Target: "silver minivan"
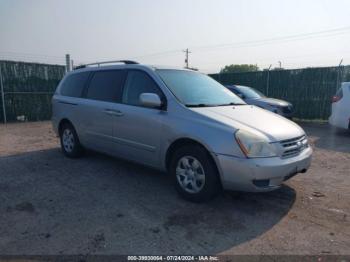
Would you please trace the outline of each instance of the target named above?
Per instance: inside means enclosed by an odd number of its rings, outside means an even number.
[[[299,173],[304,173],[310,166],[312,150],[308,143],[307,137],[303,129],[290,120],[255,106],[248,105],[240,98],[208,76],[191,70],[156,67],[143,65],[130,61],[118,61],[113,65],[100,63],[83,66],[68,73],[58,86],[52,100],[53,112],[52,122],[55,132],[59,135],[63,153],[68,157],[75,158],[81,156],[85,149],[91,149],[168,172],[173,178],[176,189],[186,199],[197,202],[208,200],[218,194],[222,189],[227,190],[258,192],[270,191],[279,188],[284,181]]]

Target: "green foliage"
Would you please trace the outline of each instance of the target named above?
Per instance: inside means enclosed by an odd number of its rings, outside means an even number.
[[[260,70],[258,69],[260,68],[256,65],[248,64],[230,64],[232,65],[227,65],[223,68],[220,71],[221,75],[223,73],[235,73],[252,72]]]

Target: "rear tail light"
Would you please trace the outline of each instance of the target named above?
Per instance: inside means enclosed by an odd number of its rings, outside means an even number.
[[[332,99],[332,103],[339,102],[337,101],[341,100],[342,97],[338,96],[333,96]]]

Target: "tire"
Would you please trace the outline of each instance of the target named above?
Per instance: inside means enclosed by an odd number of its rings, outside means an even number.
[[[169,170],[174,180],[176,190],[184,199],[194,202],[205,202],[215,197],[221,190],[221,185],[218,172],[215,164],[208,152],[203,147],[195,145],[187,145],[189,146],[184,146],[175,151],[172,157]]]
[[[64,123],[60,130],[60,138],[61,148],[64,155],[70,158],[76,158],[80,157],[83,153],[83,148],[80,143],[78,136],[73,126],[69,123]]]

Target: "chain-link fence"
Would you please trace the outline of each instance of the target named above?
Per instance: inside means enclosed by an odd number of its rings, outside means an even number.
[[[281,70],[263,71],[243,73],[221,74],[214,74],[210,76],[224,84],[237,84],[251,86],[261,91],[271,97],[283,99],[293,103],[295,108],[295,116],[302,119],[326,119],[330,116],[331,99],[342,81],[350,81],[350,66],[343,66],[339,67],[311,68],[292,70]],[[57,85],[64,75],[66,70],[65,66],[33,63],[6,61],[0,61],[0,83],[1,87],[0,108],[0,122],[5,122],[5,116],[8,122],[20,120],[21,121],[27,121],[47,120],[51,118],[51,97]]]
[[[0,78],[1,90],[0,113],[0,122],[10,122],[18,120],[22,120],[34,121],[51,119],[51,97],[57,85],[64,75],[65,73],[65,66],[33,63],[6,61],[0,61]]]

